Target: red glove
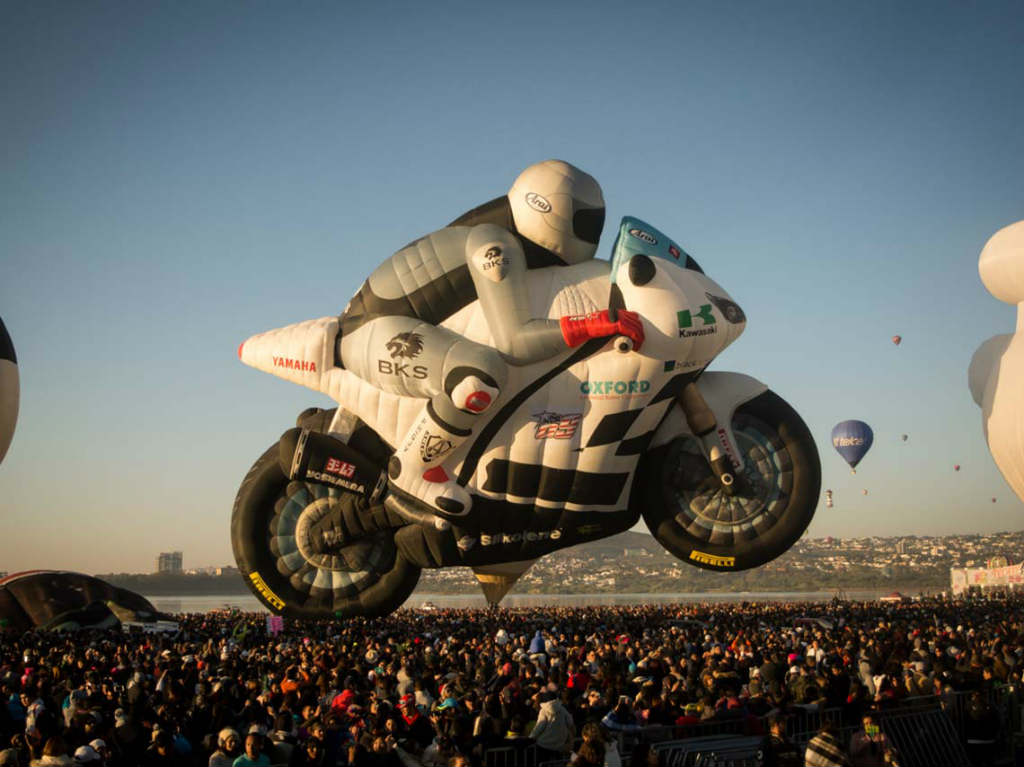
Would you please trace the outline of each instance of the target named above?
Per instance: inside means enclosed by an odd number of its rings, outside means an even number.
[[[592,338],[602,338],[614,335],[625,335],[634,341],[634,350],[639,350],[644,340],[643,326],[636,312],[618,309],[615,322],[610,319],[608,309],[584,315],[560,317],[560,325],[564,340],[568,346],[574,347]]]

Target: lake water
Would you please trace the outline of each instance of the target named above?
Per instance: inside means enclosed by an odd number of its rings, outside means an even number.
[[[837,594],[834,590],[807,592],[765,592],[654,594],[532,595],[508,595],[502,602],[503,607],[567,606],[571,607],[646,604],[659,604],[709,602],[733,603],[747,601],[755,602],[774,601],[829,601]],[[229,595],[173,596],[147,596],[157,609],[168,613],[201,612],[231,607],[250,612],[265,612],[266,608],[252,595]],[[416,608],[428,601],[442,608],[485,608],[486,603],[482,595],[452,595],[416,593],[406,603],[405,607]],[[874,600],[892,590],[851,590],[844,593],[845,598],[852,600]]]

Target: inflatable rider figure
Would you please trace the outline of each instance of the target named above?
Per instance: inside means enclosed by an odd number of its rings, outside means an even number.
[[[531,317],[525,275],[528,269],[577,264],[594,257],[604,220],[604,199],[596,179],[568,163],[550,159],[526,168],[505,195],[469,211],[446,227],[418,239],[395,253],[371,274],[341,315],[340,361],[349,370],[381,390],[428,400],[425,410],[399,442],[387,468],[391,490],[427,504],[434,512],[458,516],[470,511],[470,494],[453,480],[444,465],[446,458],[471,435],[475,418],[495,406],[507,381],[507,365],[524,365],[552,357],[589,339],[625,334],[640,348],[644,329],[635,313],[621,310],[611,319],[607,310],[557,320]],[[478,298],[494,342],[494,348],[476,343],[438,324]]]

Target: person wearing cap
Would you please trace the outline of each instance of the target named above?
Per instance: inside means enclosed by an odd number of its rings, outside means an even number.
[[[233,767],[269,767],[271,763],[269,756],[263,752],[264,742],[264,731],[259,725],[253,724],[247,732],[245,742],[245,751],[234,760]]]

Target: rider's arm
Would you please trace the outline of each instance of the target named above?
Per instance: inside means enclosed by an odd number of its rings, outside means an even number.
[[[504,228],[490,224],[481,224],[473,227],[466,240],[466,260],[489,328],[494,338],[495,347],[513,364],[521,365],[549,358],[566,350],[567,346],[558,320],[531,317],[528,295],[526,258],[517,239]]]

